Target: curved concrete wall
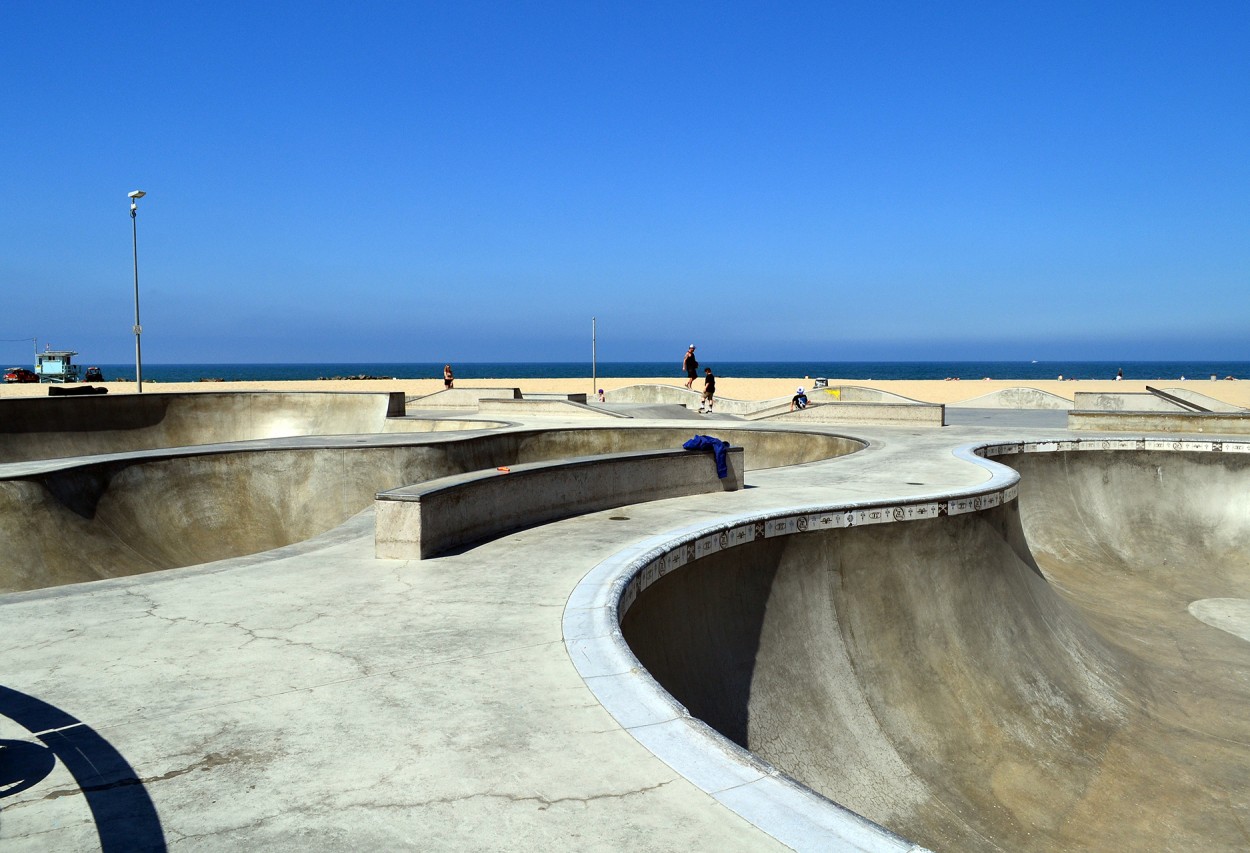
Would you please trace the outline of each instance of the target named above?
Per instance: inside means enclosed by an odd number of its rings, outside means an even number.
[[[731,739],[835,801],[935,849],[1237,849],[1247,810],[1237,792],[1250,771],[1250,644],[1230,629],[1220,631],[1190,615],[1199,600],[1250,600],[1250,443],[1139,441],[998,445],[983,452],[1020,468],[1018,505],[1008,489],[981,511],[932,513],[916,523],[820,528],[810,515],[740,527],[672,547],[617,586],[622,630],[640,661],[685,706]],[[902,506],[882,509],[884,520],[915,518]]]
[[[377,492],[471,471],[585,455],[678,448],[693,434],[689,430],[632,428],[500,432],[417,444],[375,446],[353,444],[224,451],[174,451],[96,462],[47,463],[38,471],[0,479],[0,592],[37,588],[196,564],[268,550],[322,533],[372,505]],[[862,448],[862,443],[837,436],[762,430],[729,430],[717,435],[746,450],[747,460],[756,467],[788,465],[841,455]]]
[[[479,471],[379,493],[376,500],[375,547],[378,558],[424,559],[513,531],[578,515],[626,505],[702,493],[739,490],[743,487],[743,449],[735,446],[724,453],[728,476],[718,478],[716,462],[710,453],[673,450],[608,454],[512,466],[506,471]]]
[[[208,392],[200,393],[152,393],[99,396],[35,397],[0,400],[0,463],[293,436],[374,433],[382,431],[387,418],[404,414],[403,394],[392,393],[292,392]]]
[[[1073,409],[1074,402],[1061,396],[1033,388],[1024,387],[1002,389],[967,400],[946,404],[953,408],[998,408],[1021,409],[1065,410]]]
[[[702,398],[702,378],[695,382],[693,389],[667,385],[636,385],[605,392],[605,401],[609,403],[621,403],[651,405],[678,405],[697,410]],[[717,395],[714,406],[717,411],[724,414],[748,415],[770,405],[775,405],[780,401],[744,401]],[[724,382],[720,382],[720,387],[725,388]]]

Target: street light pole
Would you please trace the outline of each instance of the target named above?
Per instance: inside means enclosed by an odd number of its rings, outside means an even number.
[[[135,315],[133,330],[135,336],[137,393],[142,393],[141,332],[139,302],[139,287],[137,249],[137,200],[145,196],[145,191],[137,190],[127,193],[131,201],[130,208],[130,214],[132,221],[132,238],[134,265],[134,293]]]

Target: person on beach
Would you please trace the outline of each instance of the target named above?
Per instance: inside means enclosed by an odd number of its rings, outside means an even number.
[[[1118,368],[1117,373],[1115,379],[1117,381],[1123,381],[1123,370]]]
[[[598,402],[606,402],[605,390],[601,388],[598,391]]]
[[[791,399],[790,411],[800,410],[805,409],[808,405],[808,398],[803,387],[798,387],[795,396]]]
[[[445,390],[453,388],[454,379],[454,375],[450,364],[444,364],[443,374]]]
[[[685,354],[682,365],[688,377],[684,387],[691,390],[693,382],[698,376],[698,363],[695,356],[695,345],[691,344]]]
[[[715,377],[711,368],[705,368],[704,387],[699,412],[702,413],[711,413],[714,401],[715,385]]]

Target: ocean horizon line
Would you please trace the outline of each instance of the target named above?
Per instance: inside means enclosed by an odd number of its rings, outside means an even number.
[[[1116,361],[1104,360],[1006,361],[1002,360],[888,361],[747,361],[713,360],[702,363],[720,376],[742,378],[819,378],[885,381],[895,380],[990,379],[1009,380],[1114,379],[1119,372],[1126,379],[1149,380],[1229,378],[1242,379],[1250,377],[1250,361],[1206,360]],[[408,379],[441,379],[443,362],[220,362],[174,363],[144,362],[143,379],[154,382],[190,382],[208,379],[227,381],[298,381],[351,378]],[[679,364],[675,361],[601,361],[594,364],[589,361],[512,362],[506,361],[453,362],[456,379],[533,379],[648,378],[685,376]],[[132,381],[135,377],[134,363],[98,363],[106,381]]]

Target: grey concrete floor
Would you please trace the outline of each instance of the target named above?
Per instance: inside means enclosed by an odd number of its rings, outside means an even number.
[[[939,429],[830,428],[872,442],[867,450],[839,459],[747,474],[748,490],[633,505],[521,531],[444,558],[417,562],[374,559],[371,510],[318,538],[259,555],[143,575],[0,597],[2,672],[0,699],[0,845],[5,851],[176,850],[768,850],[786,847],[717,802],[652,754],[603,709],[570,662],[560,621],[570,593],[592,567],[643,539],[703,518],[780,507],[956,492],[985,483],[987,471],[951,454],[968,441],[1063,435],[1045,418],[1036,424],[999,409],[998,414],[968,413],[972,423]],[[48,762],[49,743],[84,760]]]

